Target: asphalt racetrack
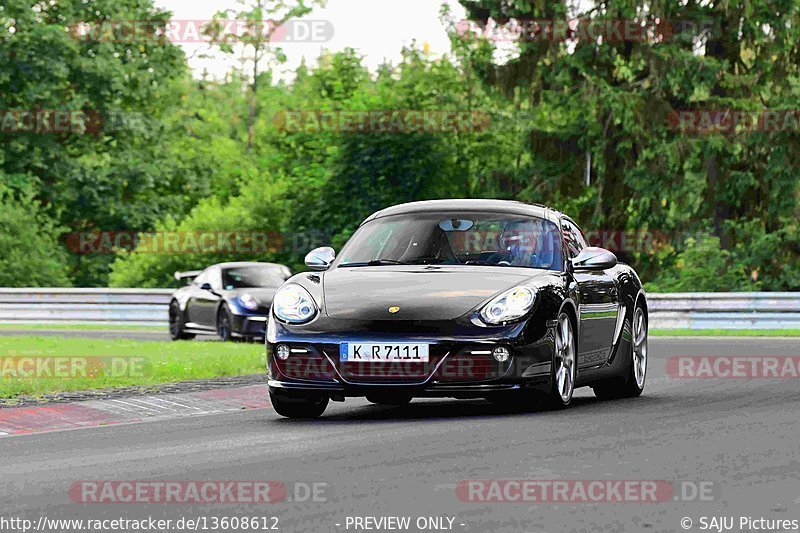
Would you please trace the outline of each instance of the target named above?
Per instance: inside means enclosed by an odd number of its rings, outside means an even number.
[[[483,401],[416,400],[406,407],[378,407],[359,399],[331,404],[324,418],[314,421],[286,420],[267,409],[4,438],[0,439],[3,483],[0,487],[1,516],[31,519],[101,519],[270,517],[266,525],[288,532],[389,531],[546,532],[579,531],[698,531],[714,517],[733,517],[738,532],[740,517],[800,520],[800,379],[690,379],[667,376],[667,359],[677,356],[798,356],[800,339],[770,338],[651,338],[648,386],[643,398],[602,402],[595,399],[590,389],[581,389],[571,410],[508,413]],[[263,504],[124,503],[108,504],[76,503],[69,489],[84,480],[280,481],[288,489],[287,501]],[[571,487],[567,501],[480,501],[488,492],[463,490],[469,480],[529,480],[545,482],[571,480],[570,487],[597,481],[657,482],[671,486],[672,492],[659,490],[658,501],[581,501]],[[410,517],[410,527],[404,529],[393,522],[371,522],[365,517]],[[501,499],[514,500],[516,492],[500,490]],[[508,482],[488,482],[482,487],[509,487]],[[444,517],[441,523],[427,517]]]

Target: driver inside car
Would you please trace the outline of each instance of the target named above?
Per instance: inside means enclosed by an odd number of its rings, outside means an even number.
[[[499,252],[492,257],[490,261],[502,265],[541,268],[548,268],[552,266],[556,252],[557,241],[553,240],[553,232],[544,230],[539,223],[526,221],[516,221],[508,224],[504,229],[500,239],[503,251]]]

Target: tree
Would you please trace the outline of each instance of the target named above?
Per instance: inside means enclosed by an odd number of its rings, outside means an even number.
[[[168,133],[162,119],[169,108],[180,102],[180,81],[187,73],[182,51],[170,42],[141,34],[133,36],[116,33],[113,21],[149,21],[153,30],[163,29],[170,15],[154,9],[152,2],[137,0],[116,0],[112,2],[38,2],[31,0],[6,0],[0,7],[0,109],[5,110],[4,117],[60,113],[76,125],[68,130],[6,128],[0,132],[0,184],[29,191],[59,228],[70,231],[132,229],[145,231],[168,212],[179,214],[195,201],[204,191],[191,193],[194,177],[175,168],[169,156]],[[70,258],[75,282],[81,285],[105,284],[109,256],[78,256]]]
[[[271,72],[273,67],[286,61],[286,57],[281,48],[272,44],[288,21],[310,13],[314,5],[325,5],[326,0],[238,0],[244,9],[238,11],[224,10],[217,13],[204,31],[223,52],[234,54],[239,46],[244,49],[242,57],[243,64],[250,64],[247,130],[247,147],[251,150],[255,143],[255,124],[259,115],[258,94],[263,72]],[[227,23],[230,19],[246,22],[246,31],[238,31],[239,25],[234,24],[232,29]]]
[[[333,243],[339,246],[367,214],[387,206],[410,200],[463,195],[471,181],[457,155],[459,143],[466,145],[485,133],[433,132],[411,132],[287,131],[267,117],[280,111],[319,109],[346,111],[423,109],[438,110],[461,110],[463,86],[459,69],[447,60],[433,60],[417,49],[407,49],[402,62],[372,80],[354,49],[326,56],[316,68],[301,73],[291,86],[259,86],[258,100],[266,113],[255,124],[259,145],[249,152],[243,140],[236,149],[219,153],[217,177],[224,175],[223,170],[238,168],[242,178],[237,194],[216,194],[200,203],[185,219],[160,225],[164,231],[198,231],[214,229],[226,231],[263,231],[280,236],[282,246],[263,255],[233,254],[175,254],[121,253],[112,268],[111,283],[116,286],[165,286],[175,270],[195,268],[221,260],[273,260],[302,269],[304,254],[315,246]],[[192,151],[211,142],[212,127],[199,138],[186,143]],[[228,89],[216,83],[208,88],[215,94]]]
[[[749,283],[748,273],[765,267],[737,238],[751,238],[788,259],[784,266],[796,263],[800,252],[795,230],[783,232],[780,248],[763,235],[779,231],[798,216],[798,130],[689,133],[669,122],[676,111],[689,110],[700,114],[716,109],[760,112],[771,109],[797,109],[800,98],[800,60],[798,15],[800,8],[795,2],[632,3],[627,1],[581,3],[577,13],[570,2],[532,3],[526,0],[461,0],[471,19],[479,24],[577,19],[609,28],[620,21],[630,26],[637,22],[664,30],[642,39],[566,39],[565,33],[550,37],[544,34],[502,45],[478,35],[465,44],[473,69],[487,85],[501,89],[515,103],[521,96],[527,108],[529,139],[525,147],[531,162],[528,172],[519,173],[512,187],[525,200],[524,186],[532,179],[541,183],[539,202],[568,206],[588,229],[655,231],[672,236],[670,245],[656,254],[642,253],[631,256],[645,279],[677,264],[675,258],[685,244],[680,235],[712,232],[737,264],[744,261],[738,275],[744,284]],[[785,276],[772,265],[769,279],[783,279],[784,288],[799,287],[796,275]],[[582,173],[587,155],[591,156],[591,186],[583,185]],[[763,227],[748,222],[755,218],[763,220]]]

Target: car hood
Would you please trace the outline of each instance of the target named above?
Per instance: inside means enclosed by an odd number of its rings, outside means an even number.
[[[226,291],[226,293],[230,298],[234,298],[242,294],[246,293],[252,296],[261,306],[268,307],[270,306],[278,289],[278,288],[257,287],[255,288],[242,288]]]
[[[369,320],[451,320],[462,316],[492,296],[545,272],[540,270],[505,267],[461,266],[377,266],[365,267],[337,268],[324,274],[323,282],[325,307],[328,317],[336,319]],[[389,307],[400,307],[399,311],[393,314],[389,312]]]

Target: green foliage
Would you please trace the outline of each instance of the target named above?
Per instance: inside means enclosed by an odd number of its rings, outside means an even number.
[[[532,119],[522,126],[530,142],[524,147],[531,160],[524,172],[509,175],[509,188],[517,197],[532,201],[531,184],[540,201],[569,209],[584,227],[608,230],[654,230],[674,236],[711,230],[733,263],[734,272],[725,278],[728,288],[752,287],[751,276],[766,290],[799,289],[797,231],[800,161],[799,130],[690,134],[669,124],[670,112],[685,110],[756,110],[797,109],[800,102],[800,28],[796,23],[800,8],[796,2],[657,3],[649,4],[621,1],[581,4],[579,13],[567,12],[568,3],[532,3],[525,0],[461,0],[470,18],[477,21],[592,19],[610,21],[654,20],[683,21],[680,32],[662,39],[592,41],[585,38],[573,44],[544,37],[521,43],[500,62],[497,54],[503,46],[484,38],[454,39],[454,48],[485,84],[499,89]],[[663,271],[675,267],[674,253],[682,254],[683,242],[671,251],[658,249],[655,254],[634,254],[633,261],[644,279],[674,279],[685,275],[694,281],[696,275]],[[591,157],[591,185],[586,189],[580,179],[588,153]],[[696,249],[686,249],[689,265]]]
[[[87,129],[68,132],[0,132],[0,177],[6,185],[16,186],[7,179],[22,179],[36,187],[36,196],[56,223],[73,231],[128,228],[147,229],[169,213],[181,215],[188,206],[194,204],[204,192],[203,179],[186,172],[170,158],[166,128],[161,119],[169,108],[180,103],[180,86],[174,82],[188,75],[182,51],[170,43],[147,39],[128,41],[93,32],[82,38],[67,30],[82,22],[95,26],[101,21],[148,20],[163,26],[169,15],[155,10],[151,2],[138,0],[38,2],[31,0],[6,0],[0,7],[0,109],[21,112],[40,110],[71,112],[77,121],[82,113],[87,119]],[[107,257],[86,256],[72,259],[75,284],[90,285],[104,283]]]
[[[781,220],[774,232],[769,230],[764,220],[759,219],[731,221],[727,225],[733,237],[734,244],[731,253],[755,282],[759,290],[780,291],[800,287],[800,262],[797,257],[800,252],[800,231],[797,218],[792,219],[786,218]]]
[[[758,286],[754,283],[748,281],[744,266],[741,261],[736,260],[730,252],[721,248],[719,238],[709,236],[700,239],[688,238],[686,244],[686,249],[677,255],[673,268],[668,270],[652,282],[645,284],[647,290],[653,292],[708,292],[757,290]]]
[[[198,204],[180,224],[169,219],[157,228],[157,232],[222,232],[246,236],[255,232],[266,233],[267,242],[275,237],[276,232],[268,229],[278,227],[284,215],[281,211],[280,204],[281,184],[262,183],[259,187],[249,187],[240,195],[223,204],[218,198],[213,197]],[[201,268],[213,263],[243,259],[250,260],[270,260],[275,257],[269,253],[253,254],[235,249],[221,250],[213,248],[205,253],[189,253],[182,251],[167,253],[161,250],[136,253],[120,252],[112,267],[109,281],[111,286],[124,287],[138,286],[151,288],[176,286],[173,272]]]
[[[68,268],[66,251],[57,238],[60,228],[56,227],[50,219],[44,215],[38,202],[28,196],[17,198],[8,190],[0,189],[0,286],[13,287],[38,287],[69,286]]]
[[[256,143],[255,124],[260,115],[258,95],[260,85],[263,81],[270,82],[268,78],[264,79],[263,73],[278,65],[286,63],[286,56],[282,49],[272,44],[276,35],[287,22],[310,13],[315,5],[325,5],[326,0],[293,0],[289,2],[282,0],[238,0],[243,9],[237,11],[229,9],[218,12],[205,29],[205,33],[220,50],[227,54],[241,53],[240,48],[244,50],[240,58],[242,62],[242,72],[249,69],[249,80],[247,126],[247,149],[252,149]],[[246,27],[245,31],[229,31],[226,27],[226,22],[232,20],[243,21]]]
[[[231,159],[219,157],[215,175],[225,183],[232,183],[229,170],[238,169],[238,185],[232,195],[216,194],[200,203],[179,223],[169,222],[158,227],[162,231],[198,231],[207,230],[264,231],[277,233],[283,243],[281,249],[256,258],[277,261],[301,269],[304,255],[314,246],[330,244],[340,247],[364,217],[388,205],[425,198],[469,196],[475,187],[458,153],[472,149],[476,137],[498,135],[493,133],[433,132],[284,132],[272,118],[285,110],[309,110],[367,111],[376,110],[464,110],[465,91],[458,68],[448,60],[431,60],[422,50],[406,49],[402,63],[394,67],[385,66],[383,74],[372,79],[353,50],[323,56],[317,68],[301,73],[292,86],[262,86],[258,93],[261,116],[255,125],[258,141],[250,150],[240,141],[238,152],[231,152]],[[115,286],[166,286],[175,270],[198,268],[221,260],[256,259],[250,254],[157,254],[121,252],[113,265],[109,283]],[[190,153],[209,143],[216,133],[209,129],[185,144]],[[228,92],[226,84],[215,86],[214,92]]]

